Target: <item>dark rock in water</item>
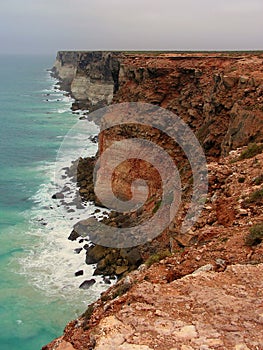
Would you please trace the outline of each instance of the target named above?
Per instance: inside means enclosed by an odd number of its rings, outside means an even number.
[[[52,199],[63,199],[64,198],[64,194],[60,192],[55,193],[57,194],[52,195]]]
[[[78,248],[74,249],[74,251],[76,254],[80,254],[80,252],[81,252],[83,248]]]
[[[82,283],[81,284],[79,287],[81,289],[87,290],[88,289],[97,282],[96,281],[95,279],[89,279],[91,280],[86,280]]]
[[[78,238],[80,237],[79,233],[74,230],[73,230],[69,236],[68,239],[72,241],[74,241]]]
[[[68,213],[75,212],[75,210],[73,209],[68,209],[67,211]]]
[[[107,284],[111,284],[111,280],[108,278],[104,277],[103,280],[104,283]]]
[[[138,248],[134,247],[136,248],[128,249],[121,249],[120,252],[121,257],[128,260],[130,266],[131,265],[139,266],[142,261],[142,259]]]
[[[67,192],[71,190],[70,187],[66,186],[64,186],[61,192]]]
[[[86,254],[86,263],[88,264],[92,264],[97,263],[107,255],[110,250],[110,248],[105,247],[98,245],[88,247]]]
[[[95,213],[100,213],[100,209],[97,208],[94,212]]]
[[[89,139],[90,141],[96,144],[97,142],[98,144],[98,135],[94,135],[96,136],[90,136]]]
[[[76,272],[75,273],[76,278],[78,276],[80,276],[84,275],[84,271],[82,270],[80,270]]]
[[[84,120],[88,119],[84,116],[82,116],[78,118],[80,119],[78,120]]]

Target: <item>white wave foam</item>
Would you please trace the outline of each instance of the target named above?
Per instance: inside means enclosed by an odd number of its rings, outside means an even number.
[[[93,122],[82,121],[88,128],[88,134],[84,135],[76,129],[74,134],[70,142],[64,144],[63,152],[59,151],[56,163],[42,162],[38,164],[37,169],[46,179],[37,192],[31,199],[35,204],[34,208],[29,212],[25,213],[30,225],[28,235],[35,238],[31,240],[35,243],[28,250],[26,255],[20,256],[19,260],[21,265],[21,273],[27,275],[31,283],[36,287],[44,291],[46,295],[58,298],[65,298],[68,300],[81,300],[88,303],[97,298],[101,292],[107,288],[103,282],[101,276],[93,277],[94,267],[85,264],[85,248],[78,254],[73,250],[83,247],[76,241],[73,242],[67,239],[72,229],[74,223],[90,216],[96,208],[91,204],[87,204],[84,210],[78,209],[70,204],[74,199],[77,191],[76,184],[67,179],[63,178],[65,171],[63,168],[69,167],[72,161],[79,158],[79,156],[91,156],[95,154],[97,150],[97,146],[88,139],[88,136],[98,133],[98,128]],[[82,290],[78,287],[83,281],[93,278],[97,281],[89,290]],[[52,195],[62,190],[64,186],[68,186],[68,191],[64,193],[63,205],[60,200],[52,199]],[[75,277],[75,272],[83,269],[84,275]],[[65,106],[71,100],[65,98],[63,102]],[[64,138],[58,134],[57,138]],[[82,245],[88,242],[84,241]],[[79,124],[81,129],[81,121]]]

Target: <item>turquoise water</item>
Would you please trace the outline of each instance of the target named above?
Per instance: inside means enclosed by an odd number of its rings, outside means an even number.
[[[69,108],[72,101],[54,88],[55,81],[46,70],[53,65],[53,57],[27,56],[0,56],[0,137],[1,148],[0,153],[1,170],[0,175],[0,261],[1,265],[0,276],[0,349],[7,350],[28,350],[39,349],[48,342],[61,334],[66,323],[84,310],[86,305],[97,297],[103,288],[99,278],[93,289],[85,292],[78,288],[84,277],[75,278],[74,273],[77,269],[84,268],[86,279],[92,275],[92,268],[84,265],[84,253],[79,255],[74,254],[74,248],[78,247],[77,243],[68,241],[67,237],[73,224],[81,216],[77,211],[69,215],[50,197],[60,188],[55,180],[54,173],[64,166],[68,166],[78,153],[78,141],[84,141],[77,137],[61,160],[55,158],[64,136],[77,121],[79,116],[71,114]],[[84,154],[94,154],[97,146],[88,144]],[[90,124],[90,134],[96,133],[96,127]]]

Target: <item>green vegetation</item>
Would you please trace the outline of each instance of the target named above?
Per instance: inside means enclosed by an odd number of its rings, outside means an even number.
[[[253,143],[248,145],[247,149],[244,150],[239,157],[238,160],[242,160],[251,158],[261,153],[262,153],[263,149],[263,144],[259,144]]]
[[[91,305],[89,305],[87,309],[82,315],[83,318],[84,316],[85,320],[89,320],[94,310],[94,307],[92,303]]]
[[[113,291],[113,293],[107,293],[107,292],[102,294],[101,296],[101,300],[105,302],[109,300],[112,300],[118,297],[123,295],[128,291],[129,291],[132,286],[133,285],[125,283],[123,284],[122,284]]]
[[[124,295],[131,287],[131,285],[129,284],[123,284],[119,286],[113,294],[113,299],[117,298],[116,297]]]
[[[262,188],[251,193],[249,197],[245,202],[249,204],[251,203],[260,204],[263,202],[263,186]]]
[[[159,252],[150,256],[146,261],[146,263],[145,261],[146,266],[150,267],[153,264],[160,261],[161,260],[167,257],[171,256],[171,254],[169,250],[165,250],[160,252]]]
[[[254,225],[250,228],[250,232],[249,233],[246,237],[245,240],[245,244],[249,246],[254,246],[260,244],[263,240],[263,222]]]
[[[244,183],[245,181],[245,177],[239,177],[238,180],[239,183]]]
[[[254,179],[253,179],[252,183],[256,185],[261,185],[263,182],[263,174],[261,174],[261,175],[257,177]]]
[[[162,201],[163,200],[158,200],[160,201],[157,201],[154,208],[153,209],[152,213],[155,214],[159,209],[161,205]]]
[[[94,307],[92,303],[91,305],[89,305],[87,309],[82,315],[82,316],[84,319],[83,325],[82,326],[84,330],[88,330],[89,328],[89,327],[88,323],[91,317],[94,310]]]

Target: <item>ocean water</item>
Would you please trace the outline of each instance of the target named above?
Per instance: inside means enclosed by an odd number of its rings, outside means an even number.
[[[80,247],[79,243],[67,240],[73,224],[80,218],[85,217],[95,209],[91,205],[83,210],[68,211],[69,206],[64,206],[57,200],[51,198],[53,194],[60,190],[65,184],[63,178],[63,168],[68,166],[80,155],[90,155],[95,154],[97,146],[88,140],[86,136],[78,132],[83,122],[91,136],[99,132],[94,124],[78,120],[79,116],[70,112],[71,99],[54,87],[55,81],[46,70],[53,65],[54,57],[28,56],[0,56],[0,141],[1,145],[0,154],[1,171],[0,176],[0,261],[1,265],[0,276],[0,350],[36,350],[61,334],[66,323],[83,312],[87,304],[95,300],[105,287],[100,277],[96,277],[96,283],[90,290],[82,290],[78,288],[83,280],[91,278],[94,268],[84,264],[85,259],[84,250],[78,255],[73,250]],[[58,152],[65,135],[74,125],[78,125],[72,138],[64,145],[62,154],[57,157]],[[67,200],[72,199],[76,190],[73,183],[65,183],[70,189]],[[80,269],[84,269],[84,276],[75,277],[74,273]]]

